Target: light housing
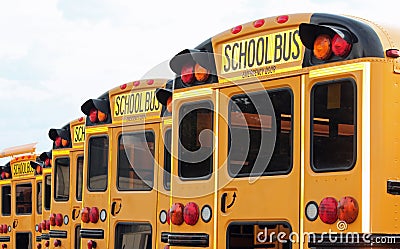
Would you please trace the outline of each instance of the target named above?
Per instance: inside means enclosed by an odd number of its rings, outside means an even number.
[[[110,109],[110,105],[108,97],[108,92],[97,99],[90,99],[85,102],[81,107],[81,111],[88,117],[87,120],[87,125],[94,125],[98,123],[111,123]]]
[[[97,223],[99,219],[99,209],[96,207],[92,207],[90,210],[89,215],[89,219],[91,223]]]
[[[357,218],[359,211],[359,207],[357,202],[356,199],[350,196],[345,196],[339,200],[338,207],[337,212],[338,210],[338,219],[342,221],[344,221],[348,224],[350,224],[354,222]]]
[[[103,222],[105,222],[107,217],[107,211],[104,209],[103,208],[100,212],[100,220]]]
[[[197,204],[193,202],[190,202],[185,205],[183,215],[185,223],[189,225],[194,225],[198,222],[199,216],[199,208]]]
[[[318,211],[318,205],[315,201],[312,201],[308,202],[305,208],[305,212],[306,218],[310,221],[315,221],[318,217],[319,212]]]
[[[82,222],[87,223],[89,223],[90,219],[89,218],[90,208],[88,207],[84,207],[81,212],[81,218]]]
[[[63,215],[61,213],[57,213],[55,218],[55,222],[56,226],[62,226],[63,222]]]
[[[49,221],[51,226],[56,226],[56,217],[57,215],[53,213],[53,214],[50,215]]]
[[[172,224],[177,225],[181,225],[184,221],[183,213],[184,207],[185,206],[181,203],[175,203],[171,206],[170,211],[170,219]]]
[[[159,219],[162,224],[165,224],[167,221],[167,212],[164,210],[162,210],[159,215]]]

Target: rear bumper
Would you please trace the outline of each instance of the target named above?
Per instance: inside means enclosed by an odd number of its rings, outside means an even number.
[[[355,233],[347,232],[349,233],[325,234],[314,234],[309,236],[306,240],[308,239],[308,248],[328,248],[332,247],[351,248],[369,248],[373,247],[396,248],[400,248],[400,234],[363,234]]]
[[[161,235],[161,241],[171,246],[178,246],[197,247],[208,247],[209,245],[209,235],[204,233],[173,233],[163,232]]]

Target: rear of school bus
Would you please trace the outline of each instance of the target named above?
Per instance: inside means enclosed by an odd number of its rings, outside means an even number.
[[[181,144],[173,139],[173,151],[178,158],[173,160],[171,190],[171,232],[163,234],[162,239],[171,246],[181,248],[193,246],[220,248],[238,248],[359,247],[382,246],[386,241],[386,246],[395,247],[399,232],[397,225],[399,173],[396,169],[396,122],[390,120],[395,114],[397,105],[398,49],[378,27],[363,21],[341,16],[321,14],[297,14],[268,18],[237,26],[211,39],[213,48],[206,41],[194,50],[185,50],[172,59],[170,65],[178,76],[175,80],[173,120],[179,124],[172,134]],[[195,72],[205,72],[198,65],[212,73],[214,60],[219,83],[211,88],[203,87]],[[214,139],[214,150],[201,160],[195,157],[206,151],[212,141],[199,135],[205,129],[211,130],[218,135]],[[206,51],[215,53],[213,57],[201,55]]]
[[[167,80],[148,79],[127,83],[112,89],[98,99],[90,99],[83,104],[81,109],[87,115],[86,124],[86,156],[84,174],[84,185],[81,234],[83,247],[95,248],[155,248],[157,229],[158,177],[160,164],[159,159],[159,151],[163,149],[161,133],[161,106],[155,98],[155,90],[165,84]],[[164,202],[168,202],[168,195],[163,196]]]
[[[36,248],[46,248],[50,246],[50,223],[49,219],[50,215],[51,197],[51,183],[52,167],[51,163],[52,155],[52,151],[47,151],[49,152],[44,152],[39,156],[40,160],[40,164],[42,172],[42,176],[41,193],[42,199],[41,203],[42,207],[41,219],[37,221],[36,226],[37,226],[36,230],[40,235],[40,237],[36,239]],[[31,164],[32,167],[32,161]]]
[[[2,247],[12,248],[14,241],[12,234],[11,235],[13,218],[11,211],[12,209],[11,195],[12,189],[11,180],[12,182],[12,177],[10,163],[5,164],[7,165],[1,166],[0,171],[1,172],[0,183],[1,193],[0,191],[1,201],[1,210],[0,214],[1,219],[0,236],[0,242]]]
[[[81,221],[80,217],[82,194],[83,153],[83,145],[85,136],[84,123],[84,119],[80,118],[72,121],[60,129],[49,129],[49,137],[53,142],[52,159],[53,157],[53,173],[52,190],[53,196],[51,204],[51,211],[49,216],[49,220],[51,228],[49,235],[50,239],[49,243],[52,248],[80,248],[80,225]]]

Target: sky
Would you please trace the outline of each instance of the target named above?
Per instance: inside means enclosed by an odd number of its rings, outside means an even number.
[[[240,24],[266,17],[294,13],[317,12],[354,15],[380,23],[400,27],[397,15],[391,10],[399,8],[400,3],[392,1],[333,0],[329,1],[307,0],[213,0],[191,1],[176,0],[162,1],[140,0],[17,0],[9,1],[1,0],[0,6],[0,151],[8,147],[37,142],[37,153],[50,150],[51,144],[48,134],[49,128],[58,128],[83,115],[79,108],[88,98],[96,98],[108,90],[124,83],[134,81],[150,75],[154,68],[163,68],[163,73],[167,76],[173,73],[163,67],[170,58],[185,48],[193,48],[205,40],[221,32]],[[11,159],[0,159],[0,164]]]

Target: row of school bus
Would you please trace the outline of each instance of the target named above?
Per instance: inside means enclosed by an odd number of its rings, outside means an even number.
[[[156,248],[304,248],[347,247],[351,248],[400,247],[400,80],[399,47],[395,43],[398,33],[389,33],[379,26],[359,18],[316,13],[287,15],[262,19],[235,27],[209,39],[193,49],[185,49],[170,60],[170,68],[177,75],[173,80],[151,79],[139,80],[113,88],[98,98],[86,101],[81,108],[86,117],[78,119],[59,129],[50,129],[49,137],[54,141],[52,151],[35,156],[33,146],[4,150],[1,156],[9,156],[24,151],[25,155],[16,156],[2,170],[0,240],[3,248]]]

